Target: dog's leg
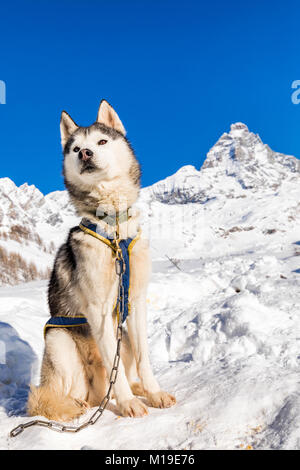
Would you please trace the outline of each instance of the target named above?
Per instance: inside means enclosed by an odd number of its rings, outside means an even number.
[[[83,361],[87,379],[88,387],[88,395],[86,400],[88,404],[92,407],[99,406],[102,400],[106,394],[108,387],[108,383],[106,371],[104,366],[97,346],[93,338],[91,337],[87,340],[76,343],[80,350]]]
[[[89,389],[87,401],[91,407],[99,406],[107,391],[109,385],[106,371],[103,365],[103,362],[94,339],[88,341],[88,350],[83,352],[85,368],[88,382]],[[144,392],[139,382],[135,382],[138,376],[137,372],[135,359],[129,339],[127,331],[123,330],[121,349],[121,356],[128,382],[134,395],[143,396]],[[116,330],[116,322],[114,322],[114,330]],[[111,398],[115,398],[113,394],[112,394]]]
[[[151,270],[151,262],[148,243],[146,239],[140,239],[134,246],[131,254],[130,261],[131,278],[130,281],[130,298],[131,310],[127,319],[128,331],[130,340],[135,356],[138,374],[141,380],[141,384],[134,385],[134,392],[146,396],[150,404],[155,407],[170,407],[176,403],[175,397],[168,393],[161,390],[159,385],[153,374],[149,358],[147,331],[147,314],[146,299],[147,287]]]
[[[127,379],[131,388],[133,394],[139,396],[145,396],[144,390],[140,382],[136,381],[138,377],[136,362],[133,350],[129,338],[128,333],[125,329],[123,332],[121,351],[121,356],[124,366]]]
[[[149,358],[147,335],[146,320],[147,313],[146,310],[146,291],[141,291],[139,297],[132,299],[130,314],[127,319],[129,336],[134,352],[136,360],[138,373],[141,380],[141,384],[134,385],[134,392],[140,395],[146,396],[151,406],[162,408],[173,406],[176,402],[175,397],[168,393],[161,390],[159,385],[153,374]]]
[[[62,421],[69,421],[85,413],[88,406],[85,400],[88,392],[85,373],[81,359],[72,337],[67,331],[60,329],[51,329],[46,336],[45,352],[43,360],[41,378],[41,385],[38,387],[32,387],[29,395],[27,407],[30,416],[41,415],[51,420]]]
[[[100,354],[108,376],[109,377],[113,366],[117,343],[111,312],[113,307],[110,304],[109,308],[93,308],[90,303],[87,315],[92,330],[92,334],[98,346]],[[148,413],[146,405],[140,400],[134,397],[125,374],[125,369],[122,360],[120,360],[118,373],[116,381],[114,385],[114,393],[120,412],[123,416],[140,417]],[[104,313],[99,316],[99,311]]]

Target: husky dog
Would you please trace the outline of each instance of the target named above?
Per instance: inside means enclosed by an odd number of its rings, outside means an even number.
[[[87,324],[70,328],[49,328],[45,338],[45,347],[39,387],[31,387],[28,403],[29,415],[42,415],[52,420],[68,421],[83,414],[87,408],[99,405],[106,393],[116,350],[116,316],[114,305],[117,296],[118,282],[112,249],[78,227],[70,229],[66,243],[61,246],[57,254],[49,285],[48,298],[51,317],[85,315]],[[99,213],[116,214],[121,208],[130,209],[138,197],[140,186],[140,168],[133,151],[126,137],[122,122],[112,107],[104,99],[100,105],[96,122],[89,127],[79,127],[64,110],[61,116],[61,138],[64,156],[63,176],[71,199],[79,215],[97,225],[97,229],[109,236],[116,232],[116,226],[99,217]],[[130,257],[130,283],[129,300],[131,308],[127,321],[127,332],[123,336],[118,376],[113,390],[119,411],[123,416],[140,417],[148,413],[146,403],[135,396],[144,396],[150,406],[163,408],[172,406],[176,401],[174,397],[161,389],[151,370],[148,351],[146,325],[146,291],[151,268],[148,244],[145,239],[139,238],[134,245]],[[120,239],[135,238],[139,228],[139,215],[133,212],[121,220],[119,226]]]

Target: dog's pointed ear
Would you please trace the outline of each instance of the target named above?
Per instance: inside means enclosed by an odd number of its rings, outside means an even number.
[[[97,119],[97,122],[101,123],[107,126],[115,129],[120,132],[125,136],[126,135],[126,131],[118,115],[115,111],[109,104],[106,100],[102,100],[99,107]]]
[[[60,126],[61,138],[61,142],[63,149],[69,138],[75,131],[78,127],[77,125],[72,119],[67,112],[63,111],[61,115]]]

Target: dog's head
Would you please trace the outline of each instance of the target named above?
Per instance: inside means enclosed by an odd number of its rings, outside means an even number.
[[[133,150],[125,136],[126,132],[120,119],[117,114],[107,101],[103,100],[100,105],[96,122],[88,127],[79,127],[65,111],[62,112],[60,125],[62,146],[64,155],[64,172],[65,182],[86,189],[90,187],[98,186],[101,182],[113,180],[120,176],[128,175],[134,183],[139,186],[140,174],[139,166],[135,157]]]

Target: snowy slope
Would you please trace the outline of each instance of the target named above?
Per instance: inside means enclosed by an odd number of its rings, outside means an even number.
[[[57,191],[45,196],[33,185],[22,184],[19,188],[8,178],[0,178],[0,257],[2,264],[0,271],[0,284],[16,284],[30,279],[28,272],[30,263],[34,264],[37,272],[32,272],[32,279],[47,278],[49,273],[57,247],[63,240],[70,226],[76,223],[78,219],[65,191]]]
[[[159,257],[167,250],[169,256],[183,258],[207,256],[207,252],[212,255],[236,253],[240,250],[263,249],[267,245],[276,250],[280,247],[283,239],[290,241],[296,239],[299,235],[300,185],[300,163],[295,157],[287,156],[272,151],[268,146],[264,145],[258,136],[250,132],[244,124],[238,123],[231,126],[231,132],[224,134],[209,152],[201,169],[197,170],[191,166],[185,166],[173,175],[143,190],[139,202],[144,218],[144,227],[152,241],[153,257]]]
[[[175,407],[165,410],[150,409],[149,416],[141,419],[119,418],[114,400],[97,424],[76,435],[61,435],[42,428],[31,428],[13,440],[8,438],[8,430],[27,419],[24,414],[30,376],[37,384],[43,349],[42,327],[48,317],[45,280],[0,289],[0,448],[7,449],[168,449],[300,449],[299,340],[300,336],[299,305],[300,246],[299,217],[300,185],[299,162],[294,158],[274,152],[242,124],[237,122],[211,149],[201,170],[188,166],[162,181],[142,190],[138,205],[142,211],[144,232],[150,236],[153,261],[153,274],[148,293],[149,341],[153,368],[163,388],[175,393],[178,402]],[[42,198],[31,188],[34,198],[41,203],[41,214],[36,221],[40,234],[44,226],[43,240],[48,241],[49,216],[52,223],[52,237],[58,242],[63,230],[73,223],[74,217],[65,192],[56,192]],[[166,257],[173,258],[178,270]],[[29,207],[26,215],[34,217]]]
[[[150,352],[155,372],[162,386],[176,394],[178,403],[174,408],[166,410],[150,409],[149,416],[141,419],[119,418],[114,402],[94,427],[83,431],[77,436],[57,434],[42,428],[31,429],[12,440],[7,437],[7,431],[24,420],[24,409],[30,374],[37,382],[43,347],[42,328],[48,316],[45,295],[45,286],[42,282],[1,289],[0,317],[1,321],[0,337],[6,346],[6,363],[0,366],[1,395],[0,406],[0,448],[19,449],[66,449],[92,448],[97,449],[195,449],[276,448],[299,448],[300,441],[299,422],[299,343],[299,284],[292,260],[287,262],[287,252],[281,260],[271,255],[257,256],[247,254],[200,261],[186,261],[182,266],[185,272],[180,272],[166,262],[160,263],[153,276],[148,295]]]

